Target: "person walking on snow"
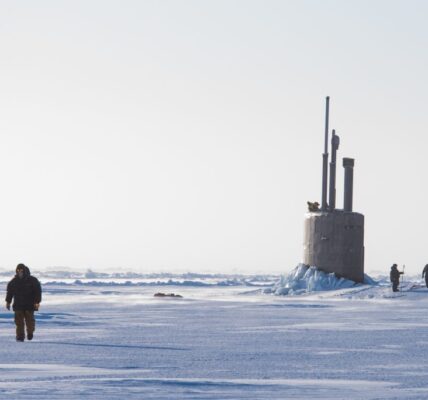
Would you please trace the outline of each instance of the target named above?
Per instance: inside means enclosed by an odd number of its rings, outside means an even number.
[[[426,286],[428,289],[428,263],[424,268],[422,274],[422,278],[426,277],[425,278]]]
[[[400,290],[398,289],[400,276],[401,275],[405,273],[401,271],[398,271],[397,266],[397,264],[393,264],[391,268],[390,275],[390,280],[392,283],[392,288],[393,292],[397,292]]]
[[[13,310],[15,314],[16,334],[16,341],[23,342],[25,338],[25,326],[27,333],[27,339],[32,341],[35,327],[34,311],[38,311],[41,302],[42,292],[39,280],[31,275],[29,268],[23,264],[18,264],[16,268],[16,276],[7,284],[6,304],[6,308],[10,310],[12,299],[14,300],[13,305]]]

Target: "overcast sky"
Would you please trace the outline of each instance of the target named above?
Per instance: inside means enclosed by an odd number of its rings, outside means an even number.
[[[21,261],[36,269],[60,266],[101,270],[225,272],[287,272],[302,260],[303,224],[307,200],[320,201],[325,96],[331,96],[331,125],[342,139],[338,157],[355,157],[354,210],[366,215],[366,271],[388,271],[391,263],[405,264],[409,272],[419,273],[428,260],[428,133],[428,1],[303,1],[244,0],[62,1],[0,1],[0,15],[0,269],[12,268]],[[338,171],[337,206],[343,206],[343,173],[340,160]]]

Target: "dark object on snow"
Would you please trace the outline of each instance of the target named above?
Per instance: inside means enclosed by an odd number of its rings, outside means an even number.
[[[310,202],[308,201],[307,203],[308,207],[308,211],[313,212],[315,212],[320,210],[319,207],[319,203],[317,202]]]
[[[424,268],[422,274],[422,278],[426,277],[425,278],[426,286],[428,289],[428,263]]]
[[[400,276],[401,275],[405,273],[401,271],[398,271],[397,266],[397,264],[393,264],[391,267],[390,276],[390,280],[392,283],[392,288],[393,292],[397,292],[400,290],[398,289]]]
[[[159,292],[154,294],[154,297],[171,297],[182,298],[183,296],[177,294],[171,293],[166,294],[164,293]]]
[[[30,341],[33,337],[35,326],[34,311],[38,310],[42,297],[42,292],[39,280],[31,275],[29,268],[23,264],[18,264],[15,277],[7,284],[6,307],[10,311],[10,306],[13,299],[13,309],[15,313],[16,335],[17,341],[23,341],[25,337],[25,326],[27,331],[27,337]]]
[[[332,132],[330,174],[328,169],[329,119],[329,96],[326,101],[325,138],[325,144],[323,156],[321,210],[308,208],[310,212],[306,215],[304,233],[304,247],[303,264],[316,267],[325,272],[334,273],[338,276],[360,283],[364,282],[364,215],[353,211],[353,178],[354,158],[343,158],[344,175],[344,200],[343,209],[336,209],[336,161],[340,140],[334,129]],[[329,199],[327,204],[327,194]]]

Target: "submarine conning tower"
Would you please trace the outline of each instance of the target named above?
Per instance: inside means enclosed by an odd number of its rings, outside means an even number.
[[[364,215],[353,211],[353,178],[354,158],[343,158],[344,176],[344,198],[343,209],[336,209],[336,157],[340,142],[339,137],[334,130],[332,131],[330,173],[328,178],[328,157],[329,113],[329,96],[326,101],[325,134],[325,143],[323,156],[322,177],[322,188],[321,209],[312,210],[306,214],[304,229],[304,250],[303,263],[309,266],[314,266],[326,272],[334,273],[338,276],[358,282],[364,282]],[[327,203],[327,185],[329,198]]]

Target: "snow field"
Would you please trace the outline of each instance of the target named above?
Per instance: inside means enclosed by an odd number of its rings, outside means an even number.
[[[374,286],[362,285],[331,291],[320,291],[293,296],[277,296],[246,287],[230,287],[162,286],[100,286],[70,285],[45,285],[43,306],[37,316],[37,328],[33,342],[18,343],[14,341],[13,314],[5,310],[0,313],[0,344],[1,348],[0,381],[0,398],[35,399],[247,399],[428,399],[427,371],[423,370],[428,356],[428,290],[420,287],[394,295],[387,285]],[[152,297],[158,291],[179,293],[184,299]]]

